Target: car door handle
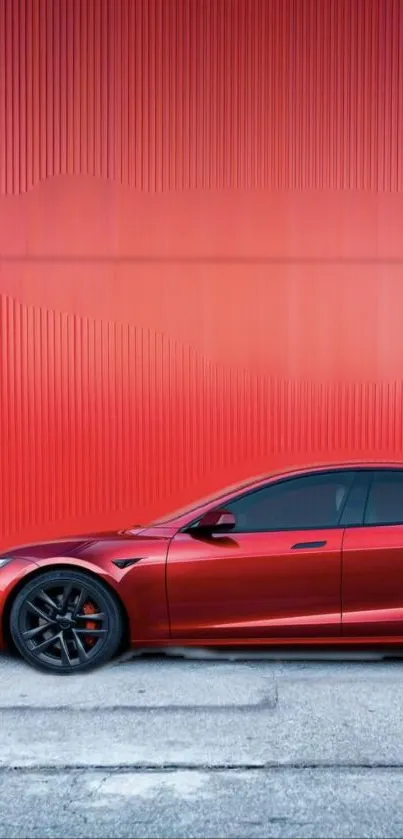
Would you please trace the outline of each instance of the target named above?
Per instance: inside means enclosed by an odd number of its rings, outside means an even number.
[[[296,543],[292,546],[292,550],[305,549],[311,549],[324,547],[327,543],[327,542],[328,541],[324,540],[322,541],[300,542]]]

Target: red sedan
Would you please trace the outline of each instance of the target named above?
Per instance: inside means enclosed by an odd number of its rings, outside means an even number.
[[[0,647],[13,644],[29,663],[41,669],[63,673],[82,671],[107,662],[126,642],[138,647],[309,644],[347,644],[403,643],[403,464],[352,463],[296,470],[260,478],[222,492],[147,526],[116,533],[95,534],[23,547],[0,556]]]

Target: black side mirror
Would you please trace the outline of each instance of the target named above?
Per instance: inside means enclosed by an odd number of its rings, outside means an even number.
[[[206,513],[199,521],[194,529],[198,531],[202,531],[210,533],[226,533],[231,531],[235,527],[236,523],[235,517],[233,513],[224,509],[220,509],[218,510],[213,510]]]

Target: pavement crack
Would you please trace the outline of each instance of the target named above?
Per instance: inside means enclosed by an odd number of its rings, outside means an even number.
[[[80,779],[81,773],[73,774],[73,777],[71,782],[70,787],[66,794],[67,798],[62,807],[62,812],[66,813],[72,809],[73,802],[76,800],[76,796],[75,792]]]
[[[277,702],[277,692],[273,698],[266,694],[259,702],[251,704],[246,703],[240,704],[203,704],[184,705],[178,704],[156,705],[149,704],[145,705],[131,704],[123,705],[119,704],[115,705],[93,704],[91,706],[76,704],[43,706],[23,704],[15,704],[11,706],[0,706],[0,713],[14,715],[17,712],[29,712],[29,714],[57,713],[62,712],[66,715],[84,714],[107,713],[131,714],[135,712],[140,714],[159,713],[163,714],[178,713],[186,714],[203,713],[228,714],[228,712],[239,712],[258,713],[264,710],[275,710]]]
[[[103,772],[102,776],[98,784],[93,788],[89,794],[89,798],[91,799],[95,797],[98,793],[105,782],[113,773],[110,771],[106,771],[108,772]]]
[[[101,772],[104,777],[100,781],[100,786],[112,773],[120,773],[124,774],[162,772],[171,773],[179,771],[215,773],[234,772],[234,773],[264,771],[268,772],[311,771],[335,770],[344,772],[381,770],[386,771],[394,771],[403,769],[403,761],[387,762],[365,761],[358,762],[310,761],[294,761],[279,763],[275,761],[266,762],[224,763],[215,763],[163,762],[159,763],[143,762],[105,765],[93,763],[83,764],[84,763],[18,764],[0,765],[0,775],[15,773],[28,775],[34,773],[42,774],[59,772],[64,773],[78,773]]]

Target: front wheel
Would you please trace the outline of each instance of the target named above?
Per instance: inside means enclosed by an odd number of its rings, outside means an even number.
[[[66,569],[58,571],[54,570],[37,575],[20,590],[12,606],[10,618],[11,636],[18,650],[27,662],[38,669],[65,674],[85,671],[107,663],[116,652],[121,642],[123,627],[122,616],[115,598],[103,583],[80,571]]]

